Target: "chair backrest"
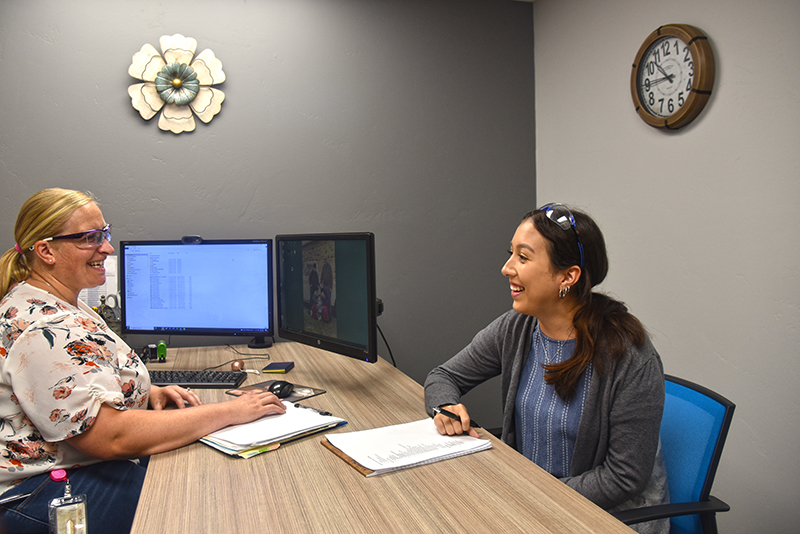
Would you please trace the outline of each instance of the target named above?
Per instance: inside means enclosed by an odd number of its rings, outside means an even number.
[[[667,472],[670,492],[670,502],[700,502],[708,499],[733,415],[735,405],[727,399],[706,388],[685,380],[667,375],[665,405],[661,428],[662,451]],[[671,521],[672,532],[702,532],[699,516],[673,517]]]

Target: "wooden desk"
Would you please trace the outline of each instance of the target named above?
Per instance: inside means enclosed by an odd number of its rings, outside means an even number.
[[[305,533],[409,533],[516,532],[539,533],[631,533],[630,529],[482,429],[480,437],[492,439],[493,449],[458,458],[369,478],[363,476],[320,444],[323,434],[312,436],[250,459],[234,459],[198,442],[151,458],[133,526],[132,533],[219,533],[244,534],[268,532]],[[371,364],[293,343],[281,342],[264,352],[237,346],[242,353],[269,354],[272,361],[294,361],[296,366],[285,378],[291,382],[326,389],[327,393],[303,402],[308,405],[329,411],[350,423],[333,431],[348,432],[413,421],[425,417],[422,387],[384,360]],[[200,369],[241,357],[228,347],[169,349],[167,362],[153,367]],[[227,398],[223,390],[197,390],[205,403]],[[285,376],[284,375],[249,375],[247,384]],[[262,368],[267,359],[248,361],[247,368]]]

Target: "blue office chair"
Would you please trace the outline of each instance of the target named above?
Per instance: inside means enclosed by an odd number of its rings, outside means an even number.
[[[670,504],[646,507],[619,512],[612,514],[627,525],[663,518],[670,518],[670,534],[717,534],[716,513],[727,511],[731,508],[719,499],[710,495],[711,488],[734,412],[735,405],[727,399],[708,389],[688,381],[667,375],[665,405],[660,434],[670,493]]]

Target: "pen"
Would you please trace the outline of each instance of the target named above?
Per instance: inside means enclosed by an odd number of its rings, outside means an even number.
[[[21,494],[14,495],[0,499],[0,506],[16,502],[16,501],[23,500],[29,497],[31,493]]]
[[[444,415],[459,422],[462,422],[461,417],[454,413],[442,408],[438,407],[433,407],[433,411],[438,414]],[[469,426],[476,428],[482,428],[472,419]]]

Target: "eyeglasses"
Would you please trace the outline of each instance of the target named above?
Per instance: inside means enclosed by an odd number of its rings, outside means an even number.
[[[46,242],[64,239],[79,239],[83,238],[83,242],[77,242],[76,245],[80,248],[91,248],[98,247],[103,244],[104,240],[110,242],[111,240],[111,224],[107,224],[104,228],[91,230],[84,232],[73,234],[50,237],[40,240]],[[33,250],[34,246],[30,246],[29,250]]]
[[[562,229],[567,230],[571,228],[575,233],[580,254],[580,268],[583,269],[584,259],[584,253],[581,238],[572,213],[565,205],[558,203],[550,203],[540,208],[540,211],[544,211],[547,218],[559,225]]]

